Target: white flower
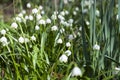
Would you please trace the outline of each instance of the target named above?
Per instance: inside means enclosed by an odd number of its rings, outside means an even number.
[[[19,13],[18,16],[19,17],[23,17],[23,13]]]
[[[41,14],[45,14],[45,10],[44,12],[42,9]]]
[[[93,50],[100,50],[100,46],[97,44],[96,44],[93,46]]]
[[[24,38],[24,42],[26,43],[30,41],[29,40],[28,38]]]
[[[71,73],[71,75],[72,77],[77,76],[82,76],[82,72],[80,68],[78,67],[74,67]]]
[[[39,19],[39,24],[41,24],[45,25],[46,24],[45,20],[41,19],[40,21]]]
[[[26,11],[24,10],[23,9],[21,13],[23,14],[26,14]]]
[[[37,14],[36,17],[37,20],[40,20],[42,18],[41,14]]]
[[[68,57],[69,56],[71,55],[71,51],[70,50],[66,50],[65,53]]]
[[[57,31],[58,29],[58,27],[56,26],[52,26],[51,29],[51,31]]]
[[[68,15],[70,13],[66,10],[65,9],[65,14]]]
[[[73,15],[77,15],[77,12],[75,11],[73,11]]]
[[[51,17],[52,20],[56,20],[57,18],[56,14],[53,14]]]
[[[115,69],[114,73],[117,74],[120,72],[120,68],[119,67],[115,67]]]
[[[59,13],[63,16],[65,16],[65,12],[63,11]]]
[[[19,22],[22,22],[22,19],[19,17],[15,17],[15,20]]]
[[[40,28],[37,24],[35,27],[35,30],[39,30]]]
[[[64,0],[64,4],[67,4],[68,2],[68,0]]]
[[[66,47],[70,47],[71,46],[70,42],[67,42],[66,45]]]
[[[11,27],[16,29],[18,26],[19,25],[15,22],[14,21],[11,25]]]
[[[52,21],[48,18],[47,20],[46,18],[46,23],[50,24],[51,22]]]
[[[81,27],[80,25],[79,30],[82,31],[82,26]]]
[[[65,19],[62,15],[58,15],[58,18],[61,20],[65,20]]]
[[[90,25],[89,21],[86,21],[86,25]]]
[[[36,37],[35,36],[31,36],[31,40],[34,41],[36,41]]]
[[[59,61],[62,62],[66,63],[68,61],[68,57],[64,54],[63,53],[61,57],[60,55]]]
[[[38,9],[42,10],[43,8],[44,7],[40,5]]]
[[[69,19],[68,21],[71,25],[72,24],[74,20],[73,19]]]
[[[77,11],[79,11],[79,8],[77,7],[74,9]]]
[[[34,14],[38,13],[38,9],[37,8],[33,8],[35,9],[32,9],[32,13]]]
[[[62,39],[61,38],[57,40],[57,43],[62,44]]]
[[[25,18],[27,21],[29,18],[29,16],[26,15]]]
[[[65,32],[65,30],[66,29],[62,28],[60,30],[61,33]]]
[[[74,37],[71,33],[68,38],[69,40],[73,40],[74,38]]]
[[[27,8],[31,8],[31,4],[29,3],[27,3]]]
[[[24,43],[25,41],[26,40],[22,37],[21,37],[17,40],[21,43]]]
[[[6,34],[6,30],[2,29],[0,32],[3,36],[4,35]]]
[[[5,46],[8,45],[7,38],[3,36],[3,37],[0,38],[0,41],[4,47]]]
[[[96,14],[95,12],[96,16],[100,16],[100,14],[99,10],[96,10]]]
[[[29,15],[29,20],[33,21],[31,20],[33,20],[33,16],[31,15]]]

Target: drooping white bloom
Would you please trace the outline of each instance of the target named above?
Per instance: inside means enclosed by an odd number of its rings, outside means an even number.
[[[39,24],[45,25],[46,24],[45,20],[41,19],[40,21],[39,19]]]
[[[51,29],[51,31],[57,31],[58,29],[58,27],[56,26],[52,26]]]
[[[100,50],[100,46],[97,44],[96,44],[93,46],[93,50]]]
[[[37,24],[35,27],[35,30],[39,30],[40,28]]]
[[[15,16],[15,20],[19,22],[22,22],[22,19],[21,18],[17,16],[16,18]]]
[[[89,21],[86,21],[86,25],[90,25]]]
[[[28,7],[26,8],[31,8],[31,4],[29,3],[28,2],[26,6]]]
[[[66,29],[62,28],[60,30],[61,33],[65,32],[65,30]]]
[[[75,11],[73,11],[73,15],[77,15],[77,12]]]
[[[36,17],[37,20],[40,20],[42,18],[41,14],[37,14]]]
[[[21,43],[24,43],[25,41],[26,40],[22,37],[19,37],[18,41]]]
[[[60,15],[65,16],[65,12],[63,10],[61,13],[60,11]]]
[[[31,40],[34,41],[36,41],[36,37],[33,35],[32,37],[31,35]]]
[[[98,16],[99,18],[100,14],[99,10],[95,10],[97,11],[95,12],[96,16]]]
[[[42,9],[41,14],[45,14],[45,11],[43,10]]]
[[[42,10],[43,8],[44,7],[40,5],[38,9]]]
[[[66,47],[70,47],[71,46],[70,42],[67,42],[66,45]]]
[[[30,41],[28,38],[24,38],[24,42],[26,43]]]
[[[24,10],[23,9],[21,13],[23,14],[26,14],[26,11]]]
[[[25,20],[28,20],[29,18],[29,16],[27,14],[25,17]]]
[[[0,38],[0,41],[4,47],[5,46],[8,45],[7,38],[3,36],[3,37]]]
[[[64,4],[67,4],[68,2],[68,0],[64,0]]]
[[[77,7],[74,9],[77,11],[79,11],[79,8]]]
[[[120,67],[115,67],[115,69],[114,73],[117,74],[120,72]]]
[[[51,19],[47,18],[49,19],[46,19],[46,23],[49,24],[51,23]]]
[[[68,15],[70,13],[66,10],[65,9],[65,14]]]
[[[11,27],[17,29],[18,25],[16,22],[13,22],[11,25]]]
[[[82,31],[82,26],[81,27],[80,25],[79,30]]]
[[[74,20],[73,19],[69,19],[68,21],[71,25],[72,24]]]
[[[0,32],[3,36],[4,35],[6,34],[6,30],[2,29]]]
[[[19,17],[23,17],[23,13],[19,13],[18,16]]]
[[[65,19],[62,15],[58,15],[58,18],[61,20],[65,20]]]
[[[56,20],[57,18],[56,14],[53,14],[51,17],[52,20]]]
[[[32,9],[32,13],[34,14],[38,13],[38,9],[37,8],[33,8],[35,9]]]
[[[57,40],[57,43],[62,44],[62,42],[63,42],[61,38]]]
[[[28,19],[32,21],[33,20],[33,16],[31,15],[27,16],[30,18]]]
[[[73,40],[74,38],[74,37],[71,33],[68,37],[69,40]]]
[[[64,54],[62,54],[59,59],[60,62],[62,62],[66,63],[68,61],[68,57]]]
[[[70,50],[66,50],[65,53],[68,57],[69,56],[71,55],[71,51]]]
[[[82,72],[80,68],[76,66],[77,67],[74,67],[71,73],[71,75],[72,77],[77,76],[82,76]]]

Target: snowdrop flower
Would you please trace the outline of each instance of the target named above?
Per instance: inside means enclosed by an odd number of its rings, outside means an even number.
[[[66,47],[70,47],[71,46],[70,42],[67,42],[66,45]]]
[[[45,14],[45,10],[44,12],[42,9],[41,14]]]
[[[62,62],[66,63],[68,61],[68,57],[64,54],[63,53],[61,57],[60,55],[59,61]]]
[[[77,11],[79,11],[79,8],[77,7],[74,9]]]
[[[71,75],[72,77],[77,76],[82,76],[82,72],[80,68],[78,67],[74,67],[71,73]]]
[[[23,9],[21,13],[23,14],[26,14],[26,11],[24,10]]]
[[[86,21],[86,25],[90,25],[89,21]]]
[[[52,20],[56,20],[57,18],[57,17],[54,13],[51,17]]]
[[[65,16],[65,12],[63,11],[59,13],[63,16]]]
[[[82,13],[87,13],[88,11],[88,9],[83,9]]]
[[[39,24],[41,24],[45,25],[46,24],[45,20],[41,19],[40,21],[39,19]]]
[[[69,56],[71,55],[71,51],[70,50],[66,50],[65,53],[68,57]]]
[[[39,30],[40,28],[37,24],[35,27],[35,30]]]
[[[31,8],[31,4],[29,3],[27,3],[27,8]]]
[[[57,43],[62,44],[62,42],[63,42],[61,38],[57,40]]]
[[[38,13],[38,9],[37,8],[33,8],[35,9],[32,9],[32,13],[34,14]]]
[[[33,16],[31,15],[29,15],[29,20],[33,21],[31,20],[33,20]]]
[[[96,16],[98,16],[99,18],[100,14],[99,10],[95,10],[97,11],[95,12]]]
[[[11,25],[11,27],[17,29],[18,25],[16,22],[13,22]]]
[[[82,26],[81,27],[80,25],[79,30],[82,31]]]
[[[25,20],[28,20],[29,18],[30,17],[26,15],[25,18]]]
[[[7,38],[3,36],[3,37],[0,38],[0,41],[4,47],[5,46],[8,45]]]
[[[46,23],[49,24],[51,23],[51,19],[47,18],[49,19],[46,19]]]
[[[71,25],[72,24],[74,20],[73,19],[69,19],[68,21]]]
[[[58,27],[56,26],[52,26],[51,29],[51,31],[57,31],[58,29]]]
[[[37,14],[36,17],[37,20],[40,20],[42,18],[41,14]]]
[[[119,19],[119,15],[117,13],[116,17],[117,21]]]
[[[68,15],[70,13],[66,10],[65,9],[65,14]]]
[[[24,38],[24,42],[26,43],[30,41],[29,40],[28,38]]]
[[[0,32],[3,36],[4,35],[6,34],[6,30],[2,29]]]
[[[40,5],[38,9],[42,10],[43,8],[44,7]]]
[[[36,41],[36,37],[35,36],[31,36],[31,40],[34,41]]]
[[[119,74],[117,73],[120,72],[120,68],[119,67],[115,67],[115,74]]]
[[[100,46],[97,44],[96,44],[93,46],[93,50],[100,50]]]
[[[19,22],[22,22],[22,19],[20,17],[16,17],[15,20]]]
[[[24,43],[25,41],[26,40],[22,37],[21,37],[17,40],[21,43]]]
[[[67,4],[68,2],[68,0],[64,0],[64,4]]]
[[[69,40],[73,40],[74,38],[74,37],[71,33],[68,38]]]
[[[18,16],[19,17],[23,17],[23,13],[19,13]]]
[[[66,29],[62,28],[60,30],[61,33],[65,32],[65,30]]]
[[[65,20],[65,19],[62,15],[58,15],[58,18],[61,20]]]
[[[73,15],[77,15],[77,12],[75,11],[73,11]]]

